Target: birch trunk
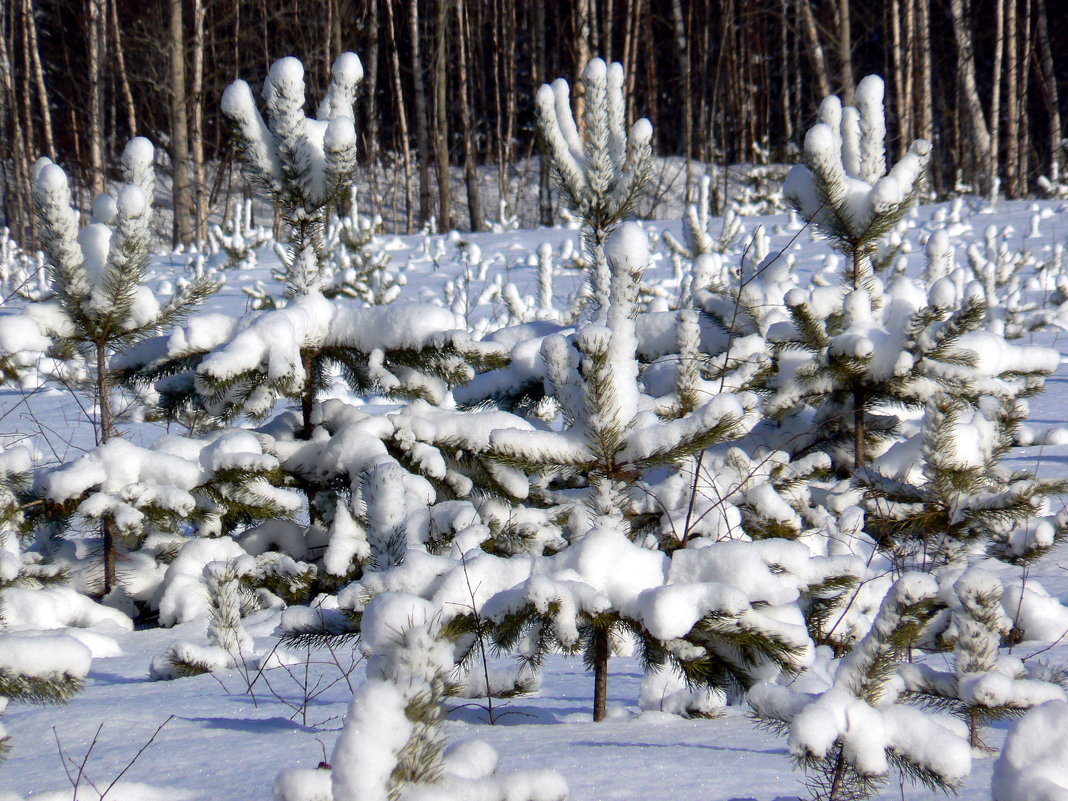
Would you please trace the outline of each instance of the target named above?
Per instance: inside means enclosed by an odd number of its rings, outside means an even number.
[[[958,76],[961,92],[961,98],[971,135],[970,147],[975,161],[977,175],[982,183],[979,190],[985,193],[990,190],[989,181],[991,158],[991,134],[981,106],[976,83],[974,56],[974,37],[964,13],[963,0],[950,0],[950,9],[957,52]]]
[[[468,202],[470,229],[474,232],[481,231],[483,227],[479,196],[475,147],[474,126],[470,106],[467,54],[467,46],[469,38],[464,0],[455,0],[455,5],[458,24],[458,63],[461,124],[464,138],[464,171]]]

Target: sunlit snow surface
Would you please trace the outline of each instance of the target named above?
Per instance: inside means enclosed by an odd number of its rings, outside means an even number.
[[[147,681],[149,661],[176,641],[206,642],[203,619],[171,628],[130,633],[106,621],[79,638],[94,654],[86,690],[64,707],[10,707],[2,718],[13,747],[0,768],[0,800],[8,790],[20,795],[62,790],[72,798],[59,754],[62,747],[72,779],[85,759],[78,798],[98,798],[115,778],[169,716],[173,716],[121,780],[156,787],[117,786],[106,796],[113,801],[152,801],[156,798],[248,801],[268,799],[275,776],[286,767],[314,767],[331,753],[351,692],[336,664],[312,664],[308,678],[314,699],[303,704],[306,654],[292,649],[274,663],[296,662],[297,666],[270,668],[262,676],[237,670],[168,682]],[[577,658],[549,657],[540,690],[531,696],[493,703],[497,726],[485,725],[487,710],[476,705],[458,706],[449,714],[448,740],[478,737],[498,749],[501,769],[556,768],[567,778],[573,800],[670,798],[674,801],[773,800],[804,796],[801,774],[793,769],[783,741],[754,727],[743,706],[729,707],[724,717],[710,720],[685,720],[660,712],[638,713],[641,667],[636,658],[613,658],[609,687],[611,720],[596,725],[589,722],[592,679]],[[477,335],[501,326],[504,301],[489,300],[495,280],[515,284],[521,296],[537,297],[536,247],[546,241],[558,252],[566,239],[577,242],[578,232],[557,229],[452,237],[385,237],[392,267],[407,278],[404,298],[443,305],[446,283],[454,286],[452,309]],[[0,432],[8,442],[29,438],[43,461],[68,461],[92,444],[92,431],[77,403],[67,393],[48,388],[0,391]],[[993,214],[964,212],[958,222],[947,222],[960,261],[969,242],[981,242],[988,225],[1011,226],[1010,248],[1030,251],[1038,263],[1052,260],[1054,243],[1068,245],[1068,203],[1052,202],[1002,203]],[[1068,367],[1062,366],[1039,397],[1030,400],[1030,425],[1038,445],[1015,449],[1009,462],[1048,477],[1068,475]],[[785,217],[744,219],[747,236],[759,223],[766,226],[773,252],[797,237],[790,249],[802,277],[821,270],[830,248],[804,231],[787,230]],[[262,250],[255,270],[228,270],[224,290],[206,304],[206,310],[240,315],[248,298],[240,289],[260,280],[269,285],[274,254]],[[653,264],[645,280],[663,286],[669,303],[677,292],[671,262],[658,238],[666,226],[678,234],[677,222],[643,223],[652,240]],[[1051,595],[1068,601],[1068,553],[1062,547],[1030,571]],[[910,272],[918,272],[924,263],[919,238],[932,230],[931,217],[948,206],[923,208],[908,234]],[[976,759],[961,798],[988,799],[993,758]],[[261,612],[246,621],[260,652],[271,651],[277,613]],[[559,269],[554,286],[559,306],[583,279],[577,270]],[[1024,340],[1068,351],[1068,333],[1052,326]],[[161,256],[155,263],[153,288],[174,277],[185,257]],[[142,445],[165,433],[157,426],[131,424],[125,436]],[[1060,643],[1042,655],[1052,662],[1068,663],[1068,644]],[[988,744],[999,749],[1008,724],[999,722],[987,734]],[[934,797],[922,788],[905,787],[906,799]],[[893,778],[882,797],[901,798],[901,791]],[[1021,645],[1013,654],[1022,657],[1045,646]],[[336,657],[346,668],[353,657],[346,646]],[[349,672],[352,683],[363,681],[362,663]],[[327,652],[313,652],[312,663],[330,660]],[[1036,207],[1039,236],[1030,236]],[[1005,585],[1020,584],[1006,568]]]

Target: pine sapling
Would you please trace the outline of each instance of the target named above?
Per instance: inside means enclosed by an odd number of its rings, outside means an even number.
[[[886,124],[883,104],[884,84],[880,77],[873,75],[863,79],[856,89],[857,107],[843,107],[837,96],[826,97],[820,107],[820,122],[808,131],[804,146],[804,164],[795,166],[790,172],[783,186],[784,193],[806,221],[814,223],[848,259],[846,279],[852,291],[866,290],[874,304],[878,302],[870,259],[879,241],[896,226],[916,200],[922,184],[931,147],[925,140],[914,140],[905,156],[888,171],[886,160]],[[865,464],[865,413],[871,403],[862,384],[855,382],[852,388],[854,424],[854,467],[858,469]]]
[[[903,665],[900,669],[908,695],[922,706],[950,712],[963,720],[968,726],[970,746],[975,749],[986,749],[982,736],[983,727],[998,720],[1022,715],[1027,709],[1050,700],[1066,700],[1065,691],[1052,682],[1030,677],[1018,661],[999,659],[999,646],[1010,631],[1012,624],[1001,603],[1003,586],[997,577],[978,568],[970,568],[955,582],[953,589],[960,606],[952,612],[952,627],[955,631],[953,671],[940,671],[926,663]]]
[[[122,167],[125,184],[114,199],[103,195],[94,206],[97,221],[78,231],[78,213],[72,206],[67,176],[62,169],[44,157],[34,167],[33,199],[59,318],[38,318],[57,350],[81,354],[90,364],[97,410],[95,425],[97,444],[106,444],[116,433],[116,414],[111,404],[114,378],[109,359],[144,339],[175,325],[218,287],[208,278],[193,279],[161,305],[145,284],[152,250],[151,209],[154,182],[152,145],[140,137],[130,141],[123,154]],[[116,581],[114,530],[105,522],[104,528],[104,595],[112,591]]]
[[[609,301],[611,277],[603,250],[609,236],[634,208],[643,187],[650,177],[652,162],[651,149],[652,127],[647,119],[639,119],[627,132],[625,123],[624,74],[620,63],[608,64],[596,57],[586,65],[582,75],[585,108],[584,129],[580,135],[570,104],[570,89],[564,78],[542,86],[536,94],[535,112],[545,156],[549,161],[555,182],[567,209],[584,223],[584,237],[590,269],[590,280],[597,321],[603,322]]]
[[[969,774],[972,752],[967,742],[926,713],[894,701],[892,688],[898,666],[937,608],[938,585],[930,576],[909,572],[896,581],[884,599],[870,631],[838,665],[831,688],[814,696],[781,685],[761,684],[750,693],[750,702],[759,721],[788,737],[791,756],[810,776],[809,787],[813,798],[822,801],[869,798],[877,792],[892,766],[907,778],[943,792],[953,792]]]

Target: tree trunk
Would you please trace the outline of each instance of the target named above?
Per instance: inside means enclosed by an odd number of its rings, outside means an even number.
[[[89,106],[88,135],[90,169],[89,184],[94,197],[105,191],[103,125],[103,90],[101,70],[102,50],[102,0],[88,0],[88,56]]]
[[[897,157],[901,158],[908,144],[907,136],[903,122],[903,114],[905,106],[905,47],[902,36],[900,0],[891,0],[889,7],[890,43],[894,95],[899,121],[899,131],[897,153]],[[911,0],[905,1],[909,4]]]
[[[1005,30],[1006,52],[1006,88],[1007,92],[1006,107],[1007,113],[1006,117],[1005,168],[1007,196],[1014,198],[1020,195],[1019,179],[1019,120],[1017,115],[1019,106],[1018,87],[1018,73],[1019,69],[1017,7],[1016,0],[1006,0],[1006,21]]]
[[[48,96],[47,85],[44,78],[35,13],[32,0],[24,0],[24,11],[28,28],[30,52],[35,83],[40,106],[41,124],[44,140],[45,154],[54,159],[57,158],[54,141],[54,134]]]
[[[916,0],[917,6],[918,77],[917,86],[918,99],[917,108],[917,135],[934,145],[932,82],[932,67],[930,25],[930,0]],[[941,185],[940,159],[932,158],[929,165],[928,174],[933,188],[937,191]]]
[[[904,0],[904,60],[903,69],[904,75],[903,98],[900,104],[900,136],[901,146],[900,150],[902,155],[916,137],[915,114],[915,92],[917,56],[917,48],[914,7],[912,0]]]
[[[686,21],[681,0],[672,0],[671,8],[675,39],[676,53],[679,62],[682,103],[680,104],[681,124],[683,135],[685,166],[685,190],[684,201],[688,204],[691,200],[691,185],[692,181],[690,163],[693,153],[692,103],[690,63]]]
[[[593,707],[593,722],[601,722],[606,718],[609,656],[610,652],[610,628],[595,627],[593,633],[594,696]]]
[[[190,135],[193,171],[195,222],[195,237],[198,242],[206,242],[208,208],[207,185],[204,151],[204,99],[203,95],[204,73],[204,23],[205,11],[204,0],[193,0],[193,11],[194,23],[192,55],[193,59],[192,100],[192,111]]]
[[[534,82],[536,87],[547,81],[546,36],[544,3],[533,2],[533,33],[535,53],[533,63],[536,70]],[[551,226],[553,222],[553,215],[551,195],[551,179],[549,161],[543,152],[539,152],[539,175],[538,194],[539,224],[543,226]]]
[[[622,63],[625,70],[625,77],[624,98],[626,105],[626,124],[628,128],[634,123],[634,104],[630,102],[633,96],[636,67],[636,61],[638,30],[638,22],[641,16],[640,0],[626,0],[626,8],[624,20],[624,30]]]
[[[379,153],[379,124],[377,110],[378,72],[378,39],[379,31],[378,0],[370,0],[370,18],[367,32],[368,36],[367,59],[365,63],[365,70],[366,92],[364,96],[364,105],[366,109],[366,149],[369,162],[374,167],[377,162]]]
[[[439,231],[448,231],[452,228],[451,211],[451,191],[450,158],[447,111],[447,45],[449,0],[437,0],[435,57],[434,64],[435,149],[437,168],[438,196],[438,221]]]
[[[818,93],[820,98],[828,96],[832,93],[826,59],[820,39],[810,0],[797,0],[801,15],[802,29],[806,39],[807,47],[815,74]]]
[[[470,229],[474,232],[482,231],[483,226],[480,206],[475,151],[474,123],[470,111],[468,71],[467,62],[467,42],[469,41],[464,0],[455,0],[455,5],[458,23],[458,63],[461,124],[464,137],[464,170],[469,210]]]
[[[116,60],[116,67],[126,113],[129,139],[135,137],[138,133],[134,101],[126,67],[124,47],[117,11],[117,0],[108,0],[108,9]]]
[[[1020,196],[1026,195],[1031,185],[1030,165],[1031,145],[1031,120],[1028,111],[1029,81],[1031,72],[1028,66],[1034,51],[1034,43],[1032,39],[1032,27],[1031,0],[1022,0],[1023,4],[1022,20],[1023,24],[1020,40],[1020,63],[1018,73],[1018,105],[1015,114],[1020,123],[1018,153],[1018,189]]]
[[[958,79],[960,84],[962,104],[966,107],[966,115],[971,134],[970,146],[977,166],[977,177],[981,182],[980,191],[985,192],[990,190],[989,183],[991,156],[991,134],[984,115],[977,90],[974,57],[974,36],[964,12],[963,0],[950,0],[950,9],[953,29],[957,50]]]
[[[572,90],[575,122],[581,134],[585,129],[584,122],[585,111],[584,94],[584,86],[581,80],[582,73],[591,57],[590,50],[590,0],[575,0],[574,7],[574,27],[575,39],[574,43],[576,78],[572,83]]]
[[[14,28],[14,20],[9,28],[6,17],[8,11],[13,14],[14,10],[4,5],[0,7],[0,83],[0,89],[3,93],[3,103],[0,107],[0,124],[7,110],[11,133],[0,142],[0,146],[9,145],[7,153],[0,151],[0,158],[7,156],[11,161],[13,176],[7,172],[6,163],[0,162],[5,177],[3,197],[5,216],[13,236],[23,247],[30,248],[34,237],[30,229],[29,223],[33,216],[30,198],[29,166],[22,124],[18,115],[17,92],[14,79],[13,48],[8,46],[7,31]]]
[[[99,412],[97,439],[100,445],[106,444],[112,436],[112,424],[110,402],[110,384],[108,371],[106,345],[98,341],[95,345],[96,357],[96,387]],[[113,527],[111,521],[105,520],[102,526],[104,557],[104,596],[108,595],[116,585],[116,548]]]
[[[1001,135],[1001,104],[1004,49],[1005,0],[996,0],[995,9],[995,47],[993,59],[990,123],[990,129],[992,140],[989,169],[988,184],[994,193],[998,183],[1000,168],[999,164]]]
[[[405,183],[405,201],[406,233],[410,234],[413,230],[413,193],[410,149],[404,99],[400,74],[400,64],[395,29],[392,0],[386,0],[387,24],[389,34],[397,118],[400,133]]]
[[[419,0],[410,0],[411,65],[415,98],[416,158],[419,186],[419,223],[424,226],[429,220],[431,215],[430,186],[430,162],[429,127],[425,86],[421,53]]]
[[[185,71],[185,49],[182,6],[182,0],[169,0],[170,89],[171,157],[173,173],[173,218],[172,241],[174,245],[191,243],[193,239],[193,202],[190,183],[186,82]]]
[[[506,1],[502,4],[505,22],[504,41],[504,75],[505,115],[504,138],[502,151],[506,169],[511,170],[513,158],[518,94],[516,70],[506,65],[515,65],[517,56],[517,40],[515,3]],[[509,205],[518,206],[518,197],[516,202]],[[504,190],[508,192],[507,182]],[[515,208],[515,213],[520,210]]]
[[[301,363],[305,376],[303,389],[301,395],[301,403],[302,423],[300,438],[306,440],[310,440],[314,429],[312,418],[316,393],[316,388],[314,378],[314,366],[312,353],[308,351],[301,351]]]
[[[849,0],[838,0],[837,13],[837,44],[840,67],[840,75],[842,87],[841,98],[843,105],[852,105],[855,84],[852,61],[851,15]]]
[[[1055,183],[1059,182],[1061,174],[1062,152],[1062,128],[1055,66],[1049,36],[1045,0],[1036,0],[1038,58],[1036,60],[1042,94],[1049,118],[1049,138],[1050,160],[1048,171],[1048,178]]]

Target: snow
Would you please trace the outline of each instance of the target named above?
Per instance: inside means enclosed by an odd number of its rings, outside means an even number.
[[[129,617],[68,590],[4,588],[4,614],[14,636],[74,638],[93,654],[86,691],[63,709],[10,706],[3,719],[14,748],[0,771],[0,788],[22,794],[62,787],[49,727],[57,723],[65,746],[81,756],[101,721],[107,721],[89,770],[102,789],[171,711],[179,715],[108,798],[264,798],[323,799],[334,797],[353,739],[337,732],[342,715],[366,723],[373,753],[353,758],[377,765],[389,737],[387,701],[361,665],[348,676],[356,692],[372,687],[362,709],[349,709],[353,695],[344,679],[316,699],[306,720],[259,684],[246,693],[242,665],[224,666],[213,677],[147,683],[150,659],[178,640],[207,653],[205,565],[259,553],[268,541],[308,549],[300,524],[253,530],[240,541],[203,539],[186,546],[157,582],[161,616],[173,629],[130,632]],[[417,535],[399,567],[366,576],[343,597],[345,610],[363,611],[367,650],[389,645],[400,627],[462,614],[473,605],[489,616],[501,613],[488,599],[514,589],[545,607],[557,598],[577,609],[619,604],[662,637],[682,636],[702,609],[754,613],[752,620],[770,629],[797,634],[796,600],[827,566],[811,553],[845,553],[867,535],[841,521],[797,542],[715,542],[700,536],[670,559],[609,529],[594,530],[544,564],[486,554],[479,547],[491,523],[483,505],[456,507],[432,524],[434,491],[413,484],[404,491],[405,515],[422,505],[427,527],[455,533],[454,547],[429,555]],[[608,700],[615,716],[596,726],[587,722],[590,679],[578,658],[550,654],[536,695],[502,701],[500,726],[484,725],[485,712],[450,701],[446,733],[449,746],[444,787],[418,789],[411,797],[508,798],[504,778],[510,771],[560,770],[574,799],[660,797],[667,782],[678,801],[709,797],[776,799],[801,792],[783,743],[751,726],[743,709],[716,693],[695,691],[669,671],[645,675],[638,657],[613,656]],[[507,441],[586,459],[589,450],[579,435],[569,440],[548,421],[544,430],[505,412],[460,413],[445,399],[441,407],[423,404],[385,410],[370,405],[322,407],[321,428],[332,437],[265,448],[269,435],[233,432],[180,445],[176,427],[166,441],[148,424],[131,427],[129,443],[111,445],[53,474],[57,499],[99,484],[115,492],[142,483],[188,489],[206,472],[229,466],[262,467],[304,458],[347,489],[362,471],[394,461],[390,453],[402,441],[423,464],[440,464],[434,450],[460,438],[473,451]],[[336,335],[375,347],[412,347],[446,331],[467,330],[466,320],[442,305],[395,305],[381,312],[319,301],[290,304],[279,317],[325,341]],[[166,349],[212,351],[294,373],[299,362],[265,328],[238,322],[242,287],[267,278],[276,257],[263,249],[256,269],[230,272],[224,293],[167,338]],[[831,725],[847,721],[858,754],[866,754],[874,737],[925,756],[944,771],[963,778],[964,755],[953,728],[919,719],[908,709],[881,710],[878,723],[850,703],[829,704],[806,736],[814,748]],[[1003,567],[1005,612],[1026,640],[1013,652],[1023,657],[1052,645],[1044,656],[1065,661],[1068,589],[1057,553],[1033,566],[1025,584],[1018,570]],[[1056,331],[1040,331],[1008,345],[984,335],[965,340],[988,375],[1022,367],[1056,371],[1046,395],[1031,399],[1031,416],[1038,434],[1063,422],[1064,374]],[[1025,799],[1045,781],[1064,787],[1059,726],[1068,711],[1059,705],[1016,748],[1018,781],[999,798]],[[517,264],[508,249],[576,241],[574,231],[472,235],[492,278],[507,267],[520,297],[537,296],[537,264]],[[531,324],[491,339],[518,358],[498,382],[543,381],[542,337],[571,350],[566,326]],[[810,521],[761,473],[734,494],[723,458],[710,452],[707,461],[726,500],[712,499],[728,519],[741,495],[771,519]],[[335,576],[370,553],[355,504],[343,504],[317,547]],[[434,296],[459,267],[419,260],[423,237],[395,239],[393,257],[410,278],[400,302]],[[78,447],[92,448],[66,396],[22,396],[5,387],[4,409],[32,428],[21,408],[32,408],[47,426],[70,428]],[[1059,695],[1047,685],[1024,679],[1010,686],[1006,672],[969,677],[962,686],[966,697],[992,702],[1026,692],[1029,704]],[[647,283],[671,281],[671,267],[650,244],[665,224],[628,225],[618,258],[646,262]],[[832,287],[811,288],[809,278],[823,269],[824,246],[798,241],[799,298],[827,310],[843,303]],[[950,308],[959,303],[965,288],[951,280],[953,252],[964,242],[935,232],[926,243],[942,257],[941,275],[923,291]],[[1067,448],[1052,436],[1010,453],[1013,467],[1039,466],[1045,475],[1061,476]],[[674,312],[636,322],[643,347],[670,355],[675,333]],[[0,349],[43,352],[46,327],[18,326],[0,316]],[[881,576],[863,583],[845,626],[864,631],[889,582]],[[964,418],[957,460],[976,464],[990,444],[988,420]],[[300,702],[283,667],[304,669],[305,651],[287,646],[286,656],[264,661],[267,676],[286,700]],[[631,431],[629,459],[651,453],[676,424],[659,424]],[[961,791],[964,799],[986,798],[993,760],[977,760]],[[911,274],[924,265],[920,234],[943,208],[921,210],[906,256]],[[829,687],[837,662],[812,654],[805,693]],[[989,218],[1027,233],[1032,214],[1018,205],[1003,204]],[[254,631],[256,653],[270,653],[279,612]],[[557,780],[535,772],[523,780],[531,793],[561,793]],[[784,217],[766,221],[773,250],[785,243]],[[224,347],[238,332],[255,330],[250,349]],[[491,685],[511,668],[510,659],[491,657]],[[914,303],[888,280],[884,302]],[[738,398],[720,398],[707,411],[743,409]],[[1051,225],[1042,219],[1036,249],[1052,243]],[[756,338],[733,345],[739,357],[757,353]],[[864,329],[878,356],[883,342],[876,337],[883,325]],[[555,304],[570,290],[558,269]],[[312,675],[336,677],[331,665],[311,665]],[[995,726],[986,741],[998,748],[1006,730]],[[489,302],[473,311],[474,322],[492,316]],[[846,557],[861,575],[867,553]],[[153,275],[177,278],[157,259]],[[471,588],[455,564],[464,555]],[[50,458],[37,437],[35,460]],[[386,600],[403,592],[408,595],[387,611]],[[909,791],[909,798],[933,798],[923,788]],[[29,452],[23,450],[14,467],[28,467]],[[36,308],[34,320],[50,319],[48,309]],[[315,614],[289,608],[288,619]],[[785,687],[764,685],[768,698]],[[1050,534],[1050,520],[1034,529]],[[139,573],[139,561],[121,566]]]
[[[1013,726],[1007,738],[1004,750],[994,765],[992,787],[993,801],[1065,801],[1068,797],[1068,703],[1062,700],[1054,700],[1037,707],[1029,712]]]
[[[91,653],[89,649],[73,637],[62,634],[27,635],[0,633],[0,672],[45,679],[60,674],[84,680],[90,669]]]

